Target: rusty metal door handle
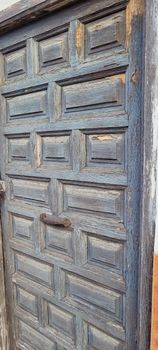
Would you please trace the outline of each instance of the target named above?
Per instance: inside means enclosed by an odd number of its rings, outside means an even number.
[[[71,226],[71,222],[70,219],[64,217],[62,218],[59,217],[54,215],[47,215],[46,213],[42,213],[40,216],[40,220],[44,223],[48,225],[55,225],[67,227]]]

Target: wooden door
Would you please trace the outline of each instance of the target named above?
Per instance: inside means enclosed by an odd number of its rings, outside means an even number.
[[[10,322],[10,350],[137,350],[138,298],[138,277],[140,170],[141,81],[140,71],[142,38],[141,29],[141,1],[104,0],[94,1],[87,0],[78,2],[36,22],[10,32],[0,38],[2,83],[1,88],[1,155],[3,153],[1,171],[2,179],[6,181],[6,195],[2,210],[3,237],[6,273],[6,286],[9,322]],[[72,222],[70,227],[56,226],[43,223],[40,218],[42,213],[68,219]]]

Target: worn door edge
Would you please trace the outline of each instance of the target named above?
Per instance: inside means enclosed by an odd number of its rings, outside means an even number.
[[[5,286],[4,279],[4,269],[3,250],[2,237],[1,222],[0,225],[0,350],[9,350],[9,346],[8,329],[8,325],[6,307]]]
[[[142,73],[144,77],[143,86],[144,86],[143,97],[143,105],[144,115],[142,126],[142,161],[143,167],[142,171],[141,204],[141,209],[140,232],[141,236],[140,257],[140,272],[139,295],[138,315],[139,319],[138,336],[138,350],[149,350],[150,338],[151,310],[151,294],[154,241],[155,223],[155,215],[156,203],[155,199],[156,191],[156,162],[157,152],[156,150],[158,137],[156,125],[156,119],[158,112],[156,115],[156,101],[158,101],[158,83],[158,69],[156,73],[156,69],[158,58],[158,52],[156,56],[158,48],[158,27],[155,22],[155,15],[158,10],[158,0],[145,0],[146,4],[145,12],[144,35],[144,64],[142,67]],[[34,21],[41,17],[70,4],[78,2],[80,0],[31,0],[28,5],[26,0],[22,0],[7,9],[0,12],[0,33],[2,34],[29,22]],[[1,257],[1,249],[0,251],[0,259]]]
[[[140,223],[141,227],[140,232],[141,237],[140,254],[140,265],[139,302],[139,324],[138,347],[139,350],[149,350],[150,346],[151,312],[152,286],[153,257],[154,247],[155,226],[156,210],[156,172],[157,154],[158,132],[158,71],[157,67],[158,57],[158,27],[156,22],[158,14],[158,0],[145,0],[145,11],[144,34],[144,62],[142,67],[143,81],[143,99],[142,148],[142,163],[143,165],[141,181],[141,219]]]

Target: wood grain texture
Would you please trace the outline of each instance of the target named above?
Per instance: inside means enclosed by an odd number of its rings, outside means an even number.
[[[9,328],[7,314],[6,303],[5,284],[4,266],[3,247],[2,239],[2,235],[1,224],[0,226],[0,287],[1,285],[0,290],[0,349],[3,350],[9,350]]]
[[[54,68],[52,67],[58,65],[62,66],[61,65],[67,66],[69,62],[69,35],[68,28],[63,31],[64,32],[55,33],[51,36],[45,39],[43,39],[38,42],[39,58],[39,69],[40,71],[44,68],[47,67]]]
[[[27,72],[26,59],[26,49],[25,47],[20,49],[14,51],[14,50],[5,54],[4,53],[5,67],[5,73],[6,79],[9,79],[15,76],[23,75]]]
[[[35,93],[30,92],[30,93],[19,96],[15,96],[11,98],[10,98],[6,101],[7,105],[8,115],[8,120],[13,120],[19,118],[29,118],[33,116],[46,116],[47,114],[47,110],[46,95],[47,91],[45,89],[44,91],[34,92]]]
[[[57,10],[65,7],[66,6],[79,2],[79,0],[34,0],[30,0],[29,2],[26,0],[22,0],[17,3],[2,11],[1,10],[0,17],[0,29],[3,33],[8,31],[12,29],[12,28],[16,28],[25,24],[25,23],[34,21]],[[106,4],[108,8],[116,4],[116,0],[108,0]],[[122,0],[117,0],[117,4],[121,4]],[[124,0],[123,3],[127,3],[127,0]],[[83,2],[83,0],[80,0],[81,1]]]
[[[157,162],[156,158],[157,142],[157,136],[154,141],[154,133],[155,127],[154,123],[155,117],[155,105],[157,105],[157,56],[156,52],[158,39],[157,34],[157,15],[157,2],[151,0],[151,2],[145,1],[146,11],[146,19],[144,25],[144,38],[143,45],[144,59],[142,68],[145,72],[143,80],[143,100],[144,106],[143,123],[142,127],[144,131],[143,134],[142,157],[143,162],[142,177],[142,184],[141,189],[142,193],[141,200],[142,204],[141,211],[141,251],[140,296],[139,301],[140,299],[139,338],[139,342],[138,347],[142,350],[150,348],[151,324],[151,311],[152,289],[153,256],[154,248],[155,225],[156,195],[156,166]],[[148,117],[150,113],[150,118]]]
[[[20,338],[18,344],[18,346],[21,350],[22,348],[24,343],[28,344],[33,348],[39,348],[39,350],[47,349],[50,350],[54,350],[56,349],[56,345],[55,343],[50,341],[45,337],[41,335],[40,334],[40,333],[34,330],[25,323],[21,321],[19,321],[19,325],[18,323]]]
[[[140,335],[138,329],[139,321],[139,317],[142,311],[142,317],[143,315],[142,299],[138,299],[140,303],[135,303],[134,299],[138,298],[138,294],[140,279],[144,274],[143,269],[140,276],[140,270],[137,265],[140,260],[139,251],[140,244],[143,244],[140,238],[140,224],[141,198],[141,194],[140,190],[141,186],[142,166],[141,151],[140,153],[141,145],[141,140],[143,140],[143,130],[142,126],[143,120],[143,106],[142,83],[143,46],[143,32],[144,10],[144,1],[139,1],[131,0],[127,8],[127,42],[129,47],[130,61],[128,72],[128,87],[133,97],[129,102],[128,105],[129,118],[131,122],[128,129],[129,133],[128,144],[128,150],[132,155],[129,163],[128,164],[128,169],[130,169],[128,181],[129,181],[128,194],[128,205],[132,207],[132,210],[127,212],[127,219],[129,231],[128,252],[129,253],[128,258],[129,268],[127,272],[127,280],[129,280],[128,298],[134,297],[133,302],[132,312],[130,311],[129,304],[127,304],[127,325],[129,320],[132,328],[135,330],[135,343],[134,348],[139,349],[148,349],[148,344],[146,343],[142,344]],[[130,349],[130,344],[133,340],[130,334],[127,331],[128,343]],[[135,231],[135,237],[132,235]],[[135,144],[134,146],[133,140],[135,140]],[[128,324],[126,329],[129,329]],[[144,332],[142,327],[142,332]]]
[[[30,22],[38,19],[38,18],[48,14],[67,5],[77,2],[79,0],[32,0],[28,2],[27,0],[22,0],[17,3],[13,5],[2,11],[1,10],[0,17],[0,24],[1,22],[0,29],[4,32],[10,30],[11,28],[15,28],[27,22]]]
[[[126,18],[124,10],[120,12],[107,17],[85,24],[84,28],[85,34],[85,43],[86,41],[85,50],[85,59],[91,60],[95,57],[99,57],[103,55],[109,54],[109,50],[112,50],[116,52],[122,49],[120,48],[125,48],[126,32],[126,27],[125,22]]]
[[[108,350],[109,349],[117,350],[121,350],[122,346],[120,342],[116,340],[115,342],[111,337],[110,337],[104,334],[98,329],[90,325],[90,326],[87,327],[87,333],[89,337],[89,346],[98,350],[102,350],[104,348]]]
[[[21,288],[19,287],[17,287],[16,292],[17,302],[17,306],[18,306],[24,310],[30,313],[36,318],[38,318],[38,303],[37,296],[30,293],[29,293]]]

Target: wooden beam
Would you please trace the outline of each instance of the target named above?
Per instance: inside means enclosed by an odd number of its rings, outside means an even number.
[[[74,3],[77,3],[79,0],[29,0],[31,1],[25,0],[21,0],[11,6],[0,12],[0,33],[4,33],[9,31],[13,28],[14,29],[26,23],[27,22],[32,22],[38,19],[39,18],[49,14],[55,11],[56,10],[64,7]],[[85,0],[80,0],[80,3],[81,2]]]

